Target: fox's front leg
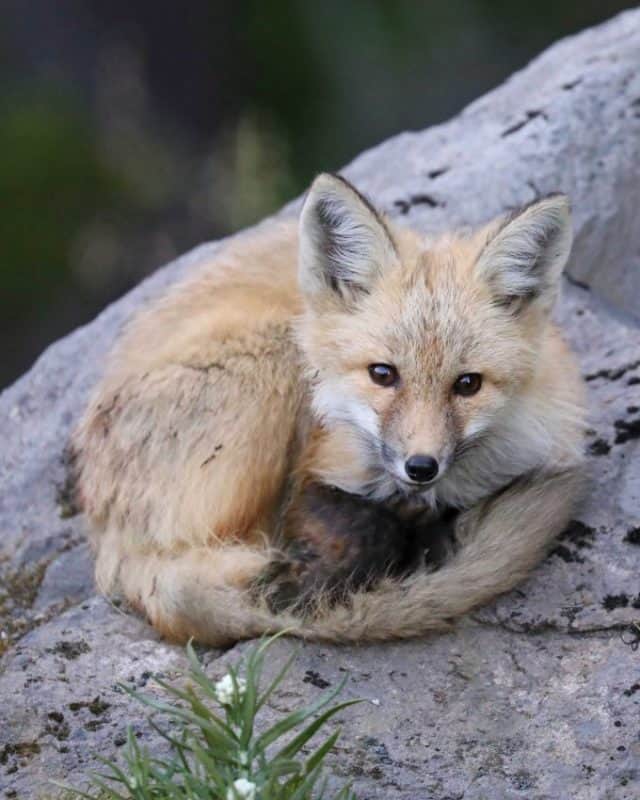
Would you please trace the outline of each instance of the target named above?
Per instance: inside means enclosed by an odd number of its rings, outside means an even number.
[[[337,600],[356,588],[366,587],[382,574],[396,574],[407,569],[412,558],[410,529],[404,522],[384,507],[330,486],[312,482],[300,489],[289,506],[280,537],[281,556],[271,564],[261,580],[273,609],[289,607],[307,608],[322,599]]]
[[[319,605],[344,600],[351,592],[371,588],[383,577],[404,575],[425,564],[434,566],[443,559],[452,538],[454,514],[438,519],[426,519],[424,514],[407,518],[390,507],[317,482],[310,482],[298,490],[289,507],[281,535],[281,556],[272,562],[262,576],[261,584],[274,611],[290,607],[305,611]]]

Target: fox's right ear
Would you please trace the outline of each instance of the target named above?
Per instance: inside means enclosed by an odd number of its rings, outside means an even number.
[[[476,263],[476,270],[491,287],[498,303],[516,310],[524,308],[534,300],[548,310],[552,307],[557,292],[561,274],[570,254],[572,239],[572,231],[569,202],[565,195],[553,194],[535,202],[502,221],[492,233]]]
[[[383,220],[368,202],[354,187],[341,177],[325,173],[317,177],[310,188],[301,212],[299,227],[299,280],[302,291],[311,301],[329,296],[347,301],[356,300],[358,296],[369,291],[375,281],[389,265],[397,261],[395,244]]]

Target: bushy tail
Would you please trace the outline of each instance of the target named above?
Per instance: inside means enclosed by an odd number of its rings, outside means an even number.
[[[435,572],[420,572],[404,579],[385,579],[372,590],[355,593],[346,604],[329,607],[306,619],[287,613],[274,615],[244,587],[270,562],[271,552],[240,545],[213,550],[188,550],[170,557],[140,554],[120,560],[119,581],[127,597],[145,611],[155,626],[172,639],[183,640],[191,636],[202,642],[216,645],[284,630],[304,638],[344,642],[381,640],[410,637],[447,628],[457,618],[518,584],[545,555],[551,542],[568,524],[582,484],[579,474],[570,470],[552,475],[520,480],[508,489],[461,516],[459,526],[460,549],[443,567]]]
[[[521,480],[504,492],[460,517],[461,546],[455,555],[438,571],[417,573],[401,581],[386,580],[373,592],[355,594],[349,607],[335,607],[313,623],[306,635],[337,641],[378,640],[411,637],[449,628],[454,620],[517,585],[547,553],[551,543],[567,526],[584,482],[578,472],[568,471],[544,478]]]

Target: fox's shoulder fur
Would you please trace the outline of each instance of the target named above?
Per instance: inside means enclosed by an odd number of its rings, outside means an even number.
[[[583,391],[576,365],[549,316],[572,242],[567,199],[553,195],[475,232],[428,239],[383,217],[343,178],[321,174],[308,192],[299,223],[276,223],[228,244],[206,265],[132,321],[118,343],[75,435],[80,499],[91,523],[98,585],[105,593],[121,592],[165,634],[178,640],[191,636],[215,644],[285,628],[303,636],[353,641],[408,636],[446,627],[451,620],[517,584],[540,559],[569,519],[581,487]],[[387,578],[309,616],[271,612],[255,591],[256,580],[273,559],[295,487],[311,481],[393,508],[459,509],[455,552],[437,572],[420,568],[408,577]]]

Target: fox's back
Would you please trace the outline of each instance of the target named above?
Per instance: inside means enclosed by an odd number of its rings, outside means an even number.
[[[278,225],[258,228],[253,234],[229,241],[220,248],[209,261],[199,266],[194,274],[170,289],[166,295],[136,317],[127,328],[110,361],[108,375],[115,376],[155,368],[164,363],[178,363],[198,365],[213,360],[228,347],[230,355],[237,352],[241,342],[245,343],[247,352],[251,351],[254,333],[262,340],[264,331],[269,328],[278,339],[278,331],[284,332],[300,309],[300,296],[296,279],[297,232],[294,223],[284,222]]]
[[[198,543],[205,544],[222,537],[245,538],[251,531],[270,528],[295,443],[302,394],[298,354],[292,335],[292,320],[299,313],[300,301],[296,280],[296,232],[294,224],[282,223],[228,243],[212,259],[129,323],[110,358],[103,380],[98,386],[74,440],[79,460],[79,486],[82,503],[99,535],[115,527],[132,541],[167,547]]]

